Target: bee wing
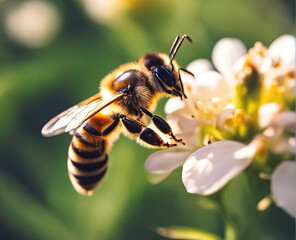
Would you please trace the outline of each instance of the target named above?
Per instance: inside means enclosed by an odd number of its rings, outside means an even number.
[[[87,99],[68,109],[53,118],[42,128],[41,132],[43,136],[48,137],[60,134],[66,132],[70,132],[74,130],[80,126],[84,122],[118,99],[122,97],[125,93],[120,93],[106,100],[102,100],[101,95],[97,94]]]

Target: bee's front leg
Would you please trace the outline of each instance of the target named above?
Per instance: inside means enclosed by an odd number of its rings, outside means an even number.
[[[142,123],[134,119],[128,117],[124,115],[120,114],[121,115],[117,115],[121,118],[122,123],[125,128],[131,135],[138,136],[138,140],[143,143],[151,147],[167,147],[167,148],[176,146],[176,144],[171,144],[164,142],[162,138],[154,131],[152,129],[148,128]]]
[[[169,136],[177,142],[181,142],[184,146],[186,144],[181,140],[183,139],[177,139],[174,135],[171,128],[167,122],[164,119],[157,115],[152,114],[151,112],[146,109],[142,107],[140,107],[140,111],[144,113],[149,117],[150,117],[155,126],[163,133]]]

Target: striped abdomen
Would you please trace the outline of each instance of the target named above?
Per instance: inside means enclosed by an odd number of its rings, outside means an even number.
[[[109,124],[111,120],[102,114],[98,114],[91,118],[84,126],[77,129],[72,139],[71,143],[69,147],[68,156],[68,170],[70,179],[74,187],[78,193],[82,194],[91,195],[93,190],[100,182],[104,176],[106,172],[108,164],[108,156],[106,152],[107,142],[108,140],[102,136],[102,130],[105,126]]]

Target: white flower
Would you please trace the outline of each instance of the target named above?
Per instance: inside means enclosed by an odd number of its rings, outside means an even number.
[[[283,71],[278,68],[284,69],[288,63],[295,61],[287,51],[287,47],[282,47],[283,41],[291,45],[291,36],[285,36],[283,40],[277,40],[270,46],[270,51],[260,43],[256,43],[254,48],[249,51],[247,55],[242,56],[246,51],[244,46],[239,40],[231,39],[222,39],[215,47],[212,55],[214,64],[220,73],[213,71],[208,61],[204,60],[191,62],[188,67],[196,75],[194,80],[185,75],[184,85],[188,98],[182,101],[177,98],[170,98],[165,107],[165,111],[168,115],[167,119],[177,137],[183,138],[187,146],[169,150],[159,151],[150,156],[146,162],[146,170],[151,173],[168,175],[173,170],[183,164],[182,180],[188,192],[204,195],[208,195],[217,191],[248,167],[256,157],[264,159],[268,148],[278,154],[295,153],[295,138],[290,135],[295,134],[296,112],[284,111],[283,99],[268,101],[265,93],[259,94],[262,89],[266,88],[266,79],[270,78],[284,86],[282,82],[275,78],[278,74],[271,75],[270,72]],[[215,142],[203,147],[203,140],[208,134],[221,141]],[[243,86],[239,95],[234,99],[236,88],[239,84]],[[241,108],[237,108],[237,97],[241,97]],[[244,95],[244,84],[249,84],[246,88],[250,95]],[[291,82],[290,75],[284,70],[284,74]],[[254,87],[245,81],[254,81]],[[241,139],[241,141],[233,141],[228,139]],[[255,102],[252,98],[253,94],[257,98]],[[283,92],[278,94],[277,98],[283,95]],[[259,85],[255,81],[263,81]],[[181,158],[188,155],[186,160]],[[248,80],[253,75],[254,79]],[[282,51],[276,51],[278,47]],[[246,140],[252,137],[252,141]],[[256,74],[252,75],[255,70]]]
[[[285,161],[280,164],[277,167],[273,173],[271,179],[271,190],[273,197],[274,200],[277,206],[282,208],[289,214],[294,217],[296,216],[296,165],[295,161]]]
[[[56,8],[50,3],[45,1],[33,0],[35,1],[27,1],[20,3],[17,7],[13,8],[5,14],[4,24],[7,35],[13,40],[27,47],[32,48],[38,48],[44,46],[54,39],[58,32],[60,28],[60,17],[58,13]]]

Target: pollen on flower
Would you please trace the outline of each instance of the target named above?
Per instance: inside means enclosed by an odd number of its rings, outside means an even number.
[[[267,210],[270,206],[272,202],[271,198],[269,197],[271,196],[268,196],[264,198],[258,202],[257,206],[257,210],[259,211],[263,211]]]
[[[224,128],[230,128],[233,124],[233,115],[230,115],[224,122]]]
[[[196,115],[200,118],[208,121],[211,120],[212,120],[214,113],[214,109],[212,105],[212,103],[205,103],[201,101],[197,101],[195,105],[194,106],[194,112],[197,114],[191,114],[191,116],[194,120]]]
[[[278,58],[274,61],[273,66],[275,68],[277,68],[281,66],[281,58],[280,57]]]
[[[292,70],[288,72],[287,75],[289,78],[294,79],[295,77],[295,72],[296,71]],[[293,80],[293,82],[294,82],[294,81]]]
[[[265,172],[260,172],[259,174],[259,178],[265,180],[270,180],[271,178],[270,174],[264,173]]]
[[[268,146],[268,142],[267,138],[264,137],[260,139],[260,144],[259,142],[258,147],[256,151],[256,155],[260,157],[262,157],[266,155],[267,148]]]
[[[255,47],[250,49],[250,54],[259,55],[263,57],[265,57],[267,54],[267,48],[261,43],[263,42],[258,42],[260,41],[256,42],[254,45],[254,46]]]
[[[255,46],[249,50],[248,54],[248,58],[252,64],[256,69],[257,71],[262,72],[262,66],[264,65],[267,55],[268,50],[261,42],[257,42],[253,45]]]
[[[211,109],[207,108],[206,108],[204,109],[203,109],[202,113],[207,120],[211,119],[212,115],[212,113]]]
[[[261,135],[257,135],[251,142],[248,146],[250,151],[253,153],[253,157],[255,157],[253,160],[253,166],[255,166],[259,168],[265,165],[266,164],[266,160],[268,144],[269,143],[267,138],[265,136]]]
[[[291,137],[288,139],[288,143],[292,146],[294,146],[295,149],[295,137]]]
[[[201,110],[205,108],[205,103],[201,101],[197,101],[196,106],[197,110],[200,109],[201,109]]]
[[[246,122],[245,118],[245,114],[243,110],[241,109],[236,109],[234,113],[234,117],[236,122],[238,123],[236,124],[245,124]]]
[[[285,92],[286,88],[284,86],[280,86],[279,89],[279,93],[282,94]]]
[[[253,70],[251,66],[247,66],[243,69],[244,75],[245,77],[250,76],[252,74]]]
[[[274,96],[279,96],[280,93],[281,95],[280,87],[277,80],[275,79],[274,79],[271,86],[269,90],[269,94],[267,96],[267,102],[270,99],[274,98]]]
[[[212,98],[212,105],[213,107],[219,109],[217,108],[222,108],[223,107],[221,101],[221,99],[217,97],[213,97],[215,98]]]
[[[246,78],[250,77],[256,70],[255,69],[254,64],[252,60],[248,58],[246,58],[244,64],[242,68],[238,70],[237,71],[234,76],[235,76],[236,80],[237,78],[238,83],[243,84]]]

